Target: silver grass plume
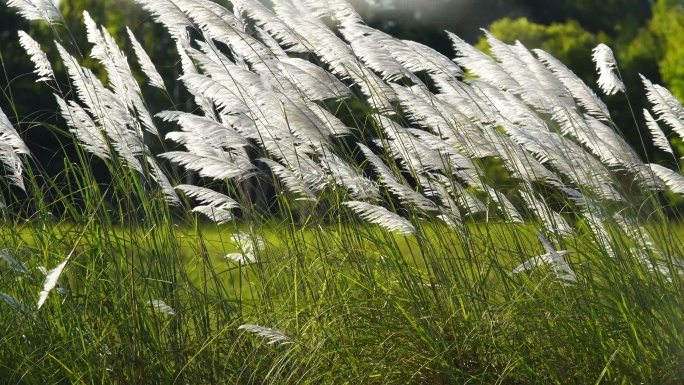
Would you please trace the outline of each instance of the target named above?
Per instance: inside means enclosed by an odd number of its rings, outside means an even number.
[[[562,216],[562,215],[552,210],[542,197],[536,197],[529,185],[526,192],[523,188],[519,191],[519,195],[523,198],[529,210],[540,219],[541,223],[545,225],[545,231],[562,236],[573,236],[573,229]]]
[[[326,172],[330,180],[342,188],[348,189],[351,195],[358,199],[372,199],[377,198],[379,194],[377,184],[373,181],[361,174],[357,168],[353,167],[341,158],[335,154],[326,152],[322,156],[320,162],[321,166]]]
[[[437,210],[436,205],[431,201],[421,194],[417,192],[398,180],[392,172],[379,157],[372,152],[367,146],[360,143],[358,145],[364,155],[371,164],[378,175],[379,182],[391,192],[397,196],[404,205],[412,205],[416,208],[423,211],[433,211]]]
[[[656,176],[664,182],[671,191],[677,194],[684,194],[684,176],[674,171],[661,166],[656,164],[650,164],[648,165]]]
[[[100,130],[89,114],[79,105],[73,101],[66,102],[60,96],[55,95],[58,104],[60,108],[60,114],[65,119],[70,131],[78,140],[80,145],[84,147],[86,150],[102,159],[111,159],[111,154],[108,145]]]
[[[178,6],[175,1],[169,0],[134,0],[146,10],[151,13],[154,19],[155,20],[165,26],[173,38],[176,39],[184,34],[187,29],[193,26],[189,19]]]
[[[508,91],[517,94],[527,103],[539,110],[544,111],[555,105],[572,106],[574,102],[562,83],[523,46],[519,42],[513,47],[500,41],[487,31],[484,30],[492,55],[499,60],[499,66],[520,85],[520,89]]]
[[[229,211],[211,206],[201,205],[192,209],[192,212],[196,212],[202,214],[217,224],[224,224],[231,221],[233,219],[232,215]]]
[[[50,292],[57,286],[59,278],[70,259],[67,257],[64,261],[54,268],[48,271],[47,272],[43,286],[43,288],[39,294],[39,298],[37,304],[37,309],[41,308],[45,302]]]
[[[588,86],[560,61],[548,53],[540,49],[535,49],[534,52],[540,61],[555,74],[565,87],[580,105],[591,115],[601,120],[610,120],[610,116],[607,107],[603,102]]]
[[[285,344],[293,343],[292,339],[279,330],[265,327],[257,325],[247,324],[243,324],[238,327],[238,330],[244,330],[251,333],[256,334],[257,336],[268,340],[267,345]]]
[[[174,163],[184,166],[186,169],[198,172],[200,176],[211,178],[217,180],[231,179],[235,178],[240,180],[246,178],[251,175],[252,171],[255,167],[251,164],[246,163],[234,158],[231,154],[226,152],[218,153],[212,156],[199,155],[180,151],[171,151],[161,154],[160,156]]]
[[[163,300],[154,299],[149,301],[148,300],[147,304],[152,307],[155,311],[169,315],[173,316],[177,315],[174,309],[166,304]]]
[[[148,152],[146,147],[141,141],[141,132],[139,128],[133,128],[135,123],[124,102],[113,92],[105,88],[97,77],[89,70],[80,66],[75,58],[68,53],[60,44],[56,43],[57,48],[69,76],[79,98],[86,106],[88,112],[94,116],[94,120],[104,131],[111,141],[111,146],[127,166],[143,174],[143,168],[137,157]],[[86,141],[87,146],[93,144]]]
[[[227,210],[238,208],[240,207],[237,201],[230,197],[223,194],[207,188],[191,185],[182,184],[175,186],[175,189],[182,191],[186,196],[191,197],[208,206],[220,209]]]
[[[684,138],[684,109],[678,99],[671,94],[669,90],[659,85],[655,85],[642,75],[640,75],[645,88],[647,98],[653,105],[653,110],[658,116],[658,120],[665,122],[680,138]]]
[[[573,201],[580,207],[580,213],[585,220],[589,227],[594,241],[599,248],[606,252],[606,255],[612,258],[616,258],[616,254],[612,242],[603,219],[609,217],[605,211],[604,207],[600,206],[596,201],[579,193],[579,192],[568,189],[565,191],[571,201]]]
[[[509,199],[501,192],[483,183],[479,188],[488,195],[489,201],[495,205],[504,215],[504,220],[514,223],[525,223],[522,217],[518,211]]]
[[[60,19],[63,17],[52,0],[10,0],[6,3],[8,7],[17,8],[20,15],[28,20],[43,20],[50,24],[52,24],[55,19]]]
[[[592,50],[593,54],[592,56],[593,60],[596,64],[596,69],[599,74],[599,78],[597,81],[599,88],[608,95],[612,95],[618,92],[625,92],[625,87],[622,81],[615,72],[617,66],[615,58],[611,49],[605,44],[601,43]]]
[[[564,284],[576,283],[577,279],[576,275],[568,263],[562,258],[566,255],[572,253],[569,251],[556,251],[552,244],[537,230],[536,233],[546,251],[546,253],[529,259],[515,268],[512,272],[512,274],[518,274],[518,273],[536,268],[544,264],[548,264],[558,279]]]
[[[673,155],[673,151],[670,145],[669,141],[662,130],[658,124],[648,111],[649,110],[644,109],[643,112],[647,127],[651,135],[654,145],[658,148]]]
[[[189,151],[197,154],[206,152],[210,154],[217,150],[222,148],[229,149],[239,149],[248,145],[247,140],[239,133],[228,124],[224,124],[209,117],[174,111],[165,111],[155,115],[165,121],[175,121],[180,125],[182,132],[174,131],[167,134],[165,138],[184,145]]]
[[[19,41],[20,44],[30,57],[30,60],[34,63],[36,68],[33,72],[39,76],[38,82],[44,81],[46,82],[55,79],[53,70],[45,52],[41,48],[39,44],[34,40],[24,31],[18,31]]]
[[[0,160],[9,174],[7,177],[13,184],[25,190],[22,175],[23,168],[21,159],[18,155],[23,154],[30,155],[29,150],[1,108],[0,110]]]
[[[180,200],[169,180],[162,168],[161,168],[153,156],[146,156],[147,162],[150,167],[151,175],[152,179],[161,187],[164,193],[167,203],[172,206],[180,206],[181,204]]]
[[[258,0],[234,0],[232,2],[235,7],[242,10],[255,20],[255,25],[267,32],[283,46],[287,52],[300,53],[314,52],[315,48],[290,26],[274,14]]]
[[[230,253],[224,256],[224,258],[242,264],[254,263],[258,261],[257,257],[257,253],[265,248],[267,242],[262,238],[255,235],[243,232],[238,232],[238,233],[231,235],[231,242],[238,248],[239,252],[234,253]]]
[[[135,37],[130,28],[126,27],[126,30],[143,73],[147,76],[151,86],[153,86],[166,91],[163,79],[156,69],[147,53]]]
[[[259,161],[268,165],[271,170],[283,184],[288,191],[298,197],[294,200],[303,200],[315,202],[317,199],[316,195],[313,193],[302,179],[296,175],[296,173],[284,166],[270,159],[260,158]]]
[[[376,224],[390,232],[396,232],[403,235],[412,235],[416,230],[410,222],[396,214],[391,212],[383,207],[370,204],[365,202],[357,201],[348,201],[342,203],[345,205],[358,215],[372,223]]]
[[[97,25],[85,10],[83,14],[86,27],[88,40],[94,45],[89,55],[100,62],[106,69],[110,86],[117,97],[127,108],[127,113],[131,115],[131,120],[138,134],[142,137],[142,132],[137,125],[142,124],[152,135],[159,136],[158,132],[144,102],[140,88],[132,73],[126,57],[120,49],[114,39],[104,27],[98,30]]]
[[[447,31],[449,37],[456,52],[457,58],[453,60],[460,65],[466,68],[476,76],[485,81],[502,89],[516,93],[521,89],[521,85],[514,79],[493,59],[489,56],[478,50],[454,34]]]

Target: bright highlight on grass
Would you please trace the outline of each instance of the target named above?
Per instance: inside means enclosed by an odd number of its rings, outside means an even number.
[[[684,194],[684,179],[678,169],[643,161],[614,124],[606,104],[568,68],[546,52],[503,43],[485,31],[493,58],[448,32],[458,56],[452,60],[419,43],[400,40],[372,28],[343,0],[234,0],[226,8],[208,0],[136,0],[175,40],[181,76],[163,79],[130,28],[127,41],[117,41],[84,11],[89,47],[78,47],[55,29],[56,42],[40,41],[20,32],[21,45],[36,66],[36,79],[55,93],[63,126],[53,128],[70,134],[78,152],[59,175],[49,175],[33,159],[8,110],[0,114],[0,158],[5,168],[0,277],[0,318],[3,328],[0,378],[10,383],[400,383],[562,384],[569,383],[676,383],[684,377],[684,302],[681,227],[676,213],[665,207],[671,194]],[[671,138],[684,139],[684,108],[669,91],[644,79],[645,92],[653,108],[642,114],[657,147],[672,158]],[[600,89],[608,95],[624,90],[613,54],[606,45],[594,50]],[[26,18],[55,26],[64,20],[50,1],[9,0],[8,4]],[[150,111],[145,97],[180,87],[193,99],[187,110]],[[102,184],[90,165],[102,163],[110,182]]]

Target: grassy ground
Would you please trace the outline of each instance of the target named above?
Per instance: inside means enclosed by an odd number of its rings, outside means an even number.
[[[263,240],[252,264],[225,259],[224,255],[241,250],[230,236],[245,227],[180,226],[173,229],[116,228],[97,239],[86,237],[61,282],[63,294],[52,293],[41,311],[30,310],[42,284],[35,257],[46,253],[30,230],[11,231],[24,251],[13,254],[28,268],[26,275],[2,266],[2,291],[22,300],[25,306],[3,303],[3,376],[11,382],[154,382],[205,383],[227,382],[400,383],[464,383],[584,383],[606,379],[629,382],[636,378],[653,384],[680,377],[681,363],[673,353],[681,348],[682,300],[679,275],[668,282],[624,258],[603,258],[588,251],[581,239],[571,247],[575,252],[570,259],[581,284],[565,285],[545,266],[513,276],[510,272],[527,257],[545,252],[530,227],[492,223],[467,226],[468,239],[442,227],[426,226],[424,236],[406,237],[386,233],[373,226],[355,227],[348,225],[286,230],[270,224],[251,231]],[[40,235],[56,240],[76,237],[78,226],[62,224]],[[265,332],[264,338],[237,329],[245,323],[277,329]],[[161,299],[173,309],[173,314],[148,302]],[[289,339],[269,344],[281,332]],[[682,230],[679,226],[669,227],[672,237]]]

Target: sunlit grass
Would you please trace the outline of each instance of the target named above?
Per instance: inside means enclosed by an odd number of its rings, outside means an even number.
[[[105,32],[88,23],[96,58],[112,76],[103,84],[62,51],[62,64],[69,67],[71,85],[56,97],[76,146],[62,172],[50,177],[26,155],[17,162],[25,168],[13,187],[5,185],[7,208],[0,211],[0,381],[18,383],[460,384],[677,383],[684,377],[683,225],[665,214],[660,179],[634,155],[605,117],[580,116],[577,111],[602,113],[598,100],[584,91],[582,104],[556,79],[558,89],[505,89],[518,81],[495,68],[518,54],[535,68],[525,80],[559,78],[524,50],[496,62],[474,51],[456,61],[480,63],[471,73],[489,67],[503,85],[485,84],[487,72],[477,80],[464,74],[454,62],[420,46],[375,34],[400,52],[383,46],[362,54],[357,40],[352,52],[344,39],[355,40],[371,34],[352,11],[326,10],[338,22],[337,30],[300,11],[278,13],[311,41],[289,53],[228,11],[218,17],[202,1],[142,2],[168,27],[189,17],[195,42],[174,31],[185,77],[168,81],[187,88],[193,113],[166,112],[152,119],[127,61]],[[164,119],[174,128],[169,137],[155,136],[153,125]],[[90,166],[95,155],[109,182],[103,183]],[[584,118],[599,132],[569,130]],[[54,24],[50,14],[28,14]],[[470,48],[453,36],[454,45],[467,52]],[[141,63],[146,76],[157,70]],[[544,103],[562,100],[555,110]],[[198,183],[179,187],[180,179]]]

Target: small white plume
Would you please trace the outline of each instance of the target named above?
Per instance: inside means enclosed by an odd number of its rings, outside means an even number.
[[[149,84],[166,91],[163,79],[156,69],[152,61],[144,49],[137,40],[131,30],[127,26],[126,29],[132,44],[134,51],[142,70],[149,79]]]
[[[50,25],[54,19],[61,18],[61,15],[55,4],[52,0],[9,0],[6,6],[17,8],[20,15],[28,20],[44,20]]]
[[[673,151],[666,136],[648,110],[644,109],[643,111],[647,126],[650,132],[652,137],[653,143],[656,147],[673,155]]]
[[[44,284],[43,289],[39,294],[39,299],[37,305],[37,309],[40,309],[45,302],[50,292],[57,286],[59,278],[64,269],[69,261],[69,257],[61,263],[56,267],[47,272]]]
[[[548,264],[556,276],[560,280],[565,284],[573,283],[577,283],[577,278],[574,272],[569,265],[562,257],[572,252],[568,251],[556,251],[552,245],[541,233],[537,231],[537,235],[545,249],[547,253],[542,255],[536,256],[529,259],[515,268],[512,272],[512,275],[538,267],[543,264]]]
[[[21,45],[30,57],[30,60],[34,63],[36,68],[34,72],[39,76],[38,82],[45,81],[54,80],[54,72],[45,52],[41,49],[40,45],[25,32],[23,31],[18,31],[20,45]]]
[[[148,305],[152,306],[153,309],[159,312],[173,316],[177,315],[176,314],[173,308],[167,305],[164,301],[155,299],[147,302]]]
[[[409,235],[415,233],[415,229],[408,220],[405,219],[396,214],[391,212],[383,207],[374,205],[368,203],[357,201],[348,201],[343,203],[360,216],[372,223],[375,223],[389,231],[398,233],[404,235]]]
[[[618,92],[625,92],[625,87],[623,83],[614,71],[616,70],[617,66],[615,58],[611,49],[606,44],[600,44],[593,49],[593,60],[596,64],[596,68],[599,74],[599,78],[597,82],[602,91],[608,95],[612,95]]]
[[[249,332],[254,333],[259,337],[265,338],[269,340],[267,343],[269,345],[273,345],[279,343],[283,344],[287,344],[292,343],[292,339],[286,335],[282,332],[276,329],[268,328],[262,326],[249,324],[244,324],[240,326],[239,325],[238,330],[245,330]]]

